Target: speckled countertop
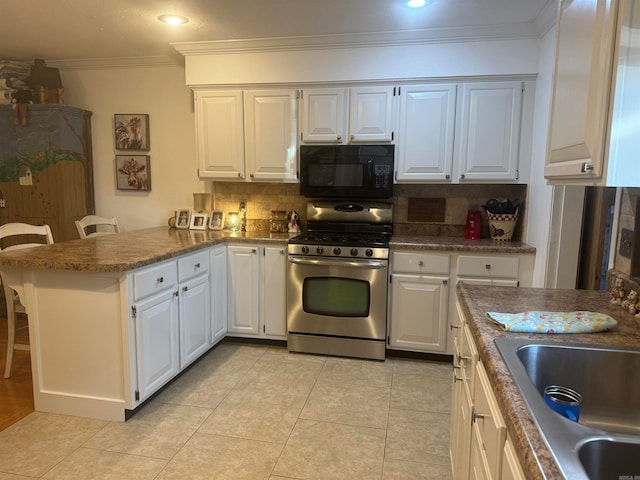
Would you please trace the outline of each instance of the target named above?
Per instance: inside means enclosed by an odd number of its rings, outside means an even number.
[[[269,243],[285,245],[294,234],[283,233],[255,232],[246,232],[184,230],[162,226],[60,243],[24,250],[7,251],[0,253],[0,265],[38,269],[51,269],[93,272],[124,272],[220,243]],[[406,249],[453,250],[479,252],[534,253],[534,248],[519,242],[494,242],[487,240],[468,241],[463,238],[409,236],[394,236],[389,246]]]
[[[466,317],[470,319],[469,326],[477,345],[479,354],[491,381],[510,436],[527,479],[556,479],[562,476],[535,424],[494,342],[496,337],[522,338],[538,340],[577,343],[640,347],[640,320],[625,312],[618,306],[609,304],[610,293],[597,291],[482,286],[459,283],[457,287],[458,297]],[[550,335],[507,333],[486,318],[487,311],[514,313],[530,310],[567,311],[585,310],[602,312],[614,317],[618,322],[616,329],[610,332],[585,334],[554,334]]]
[[[53,269],[92,272],[124,272],[191,252],[209,246],[225,242],[244,243],[269,243],[286,245],[292,235],[284,233],[257,232],[253,233],[242,232],[174,229],[163,226],[89,238],[80,240],[75,240],[24,250],[3,251],[0,255],[0,265],[38,269]]]
[[[523,242],[501,241],[497,241],[489,239],[467,240],[462,237],[423,236],[419,235],[393,235],[390,244],[390,248],[396,248],[420,250],[449,251],[465,251],[477,253],[501,253],[532,254],[536,252],[535,248]]]

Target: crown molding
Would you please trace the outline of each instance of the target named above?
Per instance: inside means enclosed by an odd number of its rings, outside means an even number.
[[[169,44],[183,55],[200,55],[265,52],[270,51],[291,51],[370,47],[382,47],[411,45],[453,43],[497,41],[540,38],[535,23],[520,23],[477,27],[433,28],[434,29],[352,34],[296,36],[213,41],[173,42]]]
[[[548,31],[556,24],[557,20],[559,4],[553,0],[548,0],[545,6],[542,10],[537,17],[535,21],[536,29],[541,37],[547,34]]]

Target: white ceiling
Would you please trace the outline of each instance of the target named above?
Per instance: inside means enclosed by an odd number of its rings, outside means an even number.
[[[481,30],[482,34],[508,32],[525,36],[539,35],[546,27],[549,12],[555,13],[556,0],[434,0],[433,4],[417,11],[405,6],[406,0],[182,0],[178,1],[158,0],[19,0],[2,3],[0,34],[0,59],[27,60],[41,58],[49,62],[76,60],[137,57],[162,57],[179,55],[170,42],[212,41],[318,35],[354,34],[380,32],[427,32],[432,36],[463,35],[472,36]],[[166,13],[180,14],[191,19],[187,25],[167,26],[157,21],[157,16]]]

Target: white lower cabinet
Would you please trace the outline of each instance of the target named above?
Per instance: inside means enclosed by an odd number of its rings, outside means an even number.
[[[454,359],[454,371],[450,450],[454,480],[480,479],[493,480],[505,478],[524,478],[517,475],[523,472],[511,446],[507,441],[506,425],[482,361],[479,358],[477,348],[461,309],[457,307],[462,322],[460,335],[456,335],[456,347],[460,353]]]
[[[284,246],[268,247],[257,245],[240,246],[232,245],[227,247],[228,255],[228,308],[228,334],[258,338],[261,337],[286,339],[286,254]]]
[[[180,371],[207,351],[210,345],[211,312],[210,310],[209,249],[204,249],[198,252],[140,269],[132,273],[132,293],[131,312],[135,326],[135,365],[137,380],[134,397],[135,402],[141,402],[171,379]]]
[[[168,289],[160,293],[147,298],[134,305],[136,353],[137,389],[135,396],[135,401],[142,401],[161,387],[178,373],[180,369],[179,348],[178,301],[175,289]]]
[[[259,332],[259,278],[260,264],[257,246],[243,246],[231,245],[227,247],[228,259],[228,333],[258,336]]]
[[[211,337],[210,344],[212,345],[222,340],[227,333],[227,320],[228,316],[227,311],[227,247],[223,244],[212,247],[210,251],[210,273],[211,295]]]
[[[525,480],[526,478],[519,462],[517,458],[515,448],[508,434],[507,439],[504,446],[502,464],[502,471],[501,480]]]
[[[446,338],[449,285],[449,255],[402,252],[392,252],[391,269],[389,347],[396,349],[426,352],[444,352],[446,348]]]
[[[454,348],[453,335],[449,333],[459,322],[455,311],[456,286],[459,281],[506,286],[531,286],[534,258],[534,254],[459,254],[453,251],[443,252],[404,251],[399,249],[391,251],[389,302],[388,342],[390,348],[417,352],[453,354]]]

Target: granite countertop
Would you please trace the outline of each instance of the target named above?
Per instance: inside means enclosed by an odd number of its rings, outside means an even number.
[[[522,254],[535,254],[536,248],[522,242],[508,241],[499,241],[488,239],[468,240],[462,237],[449,237],[433,236],[411,235],[397,235],[393,234],[389,247],[413,250],[452,251],[464,251],[476,253],[499,253]]]
[[[0,266],[6,266],[39,269],[53,269],[92,272],[104,272],[121,273],[220,243],[269,243],[285,245],[296,234],[282,233],[271,233],[267,231],[243,232],[177,229],[161,226],[108,235],[93,237],[48,245],[31,249],[0,252]],[[494,242],[488,239],[471,241],[461,238],[449,237],[393,236],[389,247],[428,250],[451,250],[476,252],[535,253],[535,248],[519,242]]]
[[[563,478],[537,428],[521,395],[508,370],[494,342],[494,338],[503,337],[575,343],[640,347],[640,320],[615,305],[610,304],[610,294],[605,291],[598,291],[482,286],[459,283],[457,287],[458,297],[466,317],[470,319],[469,326],[477,345],[480,358],[485,366],[520,462],[527,479],[548,479]],[[616,329],[611,332],[583,334],[526,334],[506,332],[486,318],[487,311],[515,313],[532,310],[565,311],[590,310],[607,314],[619,321]]]
[[[64,242],[23,250],[3,251],[0,255],[0,266],[6,266],[39,269],[51,269],[93,272],[109,272],[120,273],[165,260],[210,246],[225,242],[242,243],[266,243],[286,245],[292,234],[263,232],[242,232],[176,229],[163,226]]]

